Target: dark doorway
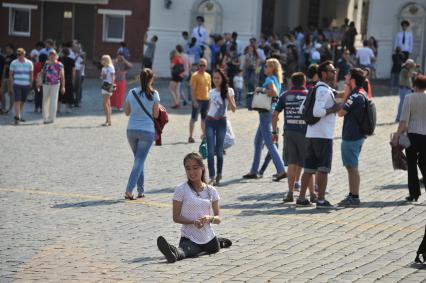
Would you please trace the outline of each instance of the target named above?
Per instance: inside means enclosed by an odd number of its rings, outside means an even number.
[[[93,52],[95,36],[95,6],[93,5],[75,4],[74,31],[74,39],[78,40],[81,44],[86,55],[86,59],[93,59]]]
[[[263,0],[262,11],[262,19],[261,32],[268,35],[272,34],[274,30],[274,24],[275,4],[276,0]]]
[[[44,39],[49,38],[55,40],[57,45],[62,43],[64,39],[63,36],[63,25],[64,5],[63,3],[49,2],[44,2],[43,15],[43,35]]]

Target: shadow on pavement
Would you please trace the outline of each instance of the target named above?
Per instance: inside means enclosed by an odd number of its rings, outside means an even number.
[[[407,267],[420,270],[426,270],[426,265],[425,263],[421,264],[423,263],[416,263],[414,262],[409,265]]]
[[[388,184],[390,185],[378,186],[374,189],[380,190],[384,190],[401,189],[408,189],[408,185],[406,184]]]
[[[132,260],[128,261],[128,263],[152,263],[157,262],[161,260],[165,260],[164,256],[160,256],[162,257],[144,257],[136,258]]]
[[[285,208],[278,209],[262,210],[242,210],[240,214],[237,216],[246,216],[267,215],[308,215],[323,214],[327,214],[331,213],[336,210],[335,208],[331,209],[316,209],[315,205],[307,208],[304,208],[296,209],[295,205]]]
[[[60,208],[58,209],[77,207],[85,207],[102,206],[111,205],[124,202],[126,201],[121,199],[119,200],[102,200],[92,201],[88,201],[73,203],[68,203],[58,204],[51,207],[53,208]]]
[[[174,193],[175,189],[175,187],[167,187],[169,188],[164,188],[156,190],[149,191],[149,194],[155,194],[170,193]]]

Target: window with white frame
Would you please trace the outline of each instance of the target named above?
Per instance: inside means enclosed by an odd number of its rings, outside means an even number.
[[[103,41],[108,42],[119,42],[124,41],[125,37],[125,16],[131,15],[131,11],[125,10],[119,10],[99,9],[98,12],[99,14],[103,14]]]
[[[31,11],[39,7],[36,5],[27,5],[11,3],[2,3],[2,7],[9,8],[9,35],[14,36],[18,36],[31,37]]]

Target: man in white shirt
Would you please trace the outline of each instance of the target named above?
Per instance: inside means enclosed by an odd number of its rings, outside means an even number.
[[[368,42],[369,41],[365,40],[363,42],[363,47],[358,49],[356,53],[356,57],[361,68],[370,68],[371,66],[371,60],[375,58],[374,53],[368,46]]]
[[[408,59],[413,47],[413,35],[411,31],[407,31],[408,28],[410,24],[407,20],[403,20],[401,23],[402,31],[398,32],[395,37],[394,49],[398,48],[399,47],[404,55],[405,56],[404,61]]]
[[[307,126],[306,139],[307,147],[304,171],[302,178],[300,194],[295,205],[302,206],[310,206],[311,204],[309,200],[305,198],[306,191],[309,181],[313,174],[317,173],[317,183],[319,188],[318,195],[317,208],[324,208],[326,209],[334,207],[325,199],[325,192],[328,180],[328,175],[331,170],[334,131],[336,120],[336,112],[340,110],[340,105],[336,103],[335,98],[334,90],[328,85],[334,82],[336,74],[336,70],[331,61],[325,61],[318,66],[317,74],[321,80],[316,84],[314,91],[315,93],[315,101],[313,109],[313,116],[321,119],[317,122]]]
[[[209,34],[207,30],[204,26],[204,17],[200,16],[197,16],[196,20],[197,22],[197,26],[193,28],[191,35],[191,37],[195,37],[197,39],[197,43],[198,43],[201,45],[207,46],[209,37]]]

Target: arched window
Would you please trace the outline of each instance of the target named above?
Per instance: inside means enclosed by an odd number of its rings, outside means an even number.
[[[199,0],[195,2],[192,11],[191,23],[191,27],[196,26],[196,16],[203,16],[205,20],[204,24],[209,32],[209,34],[222,33],[222,8],[220,4],[216,1],[212,0]]]

